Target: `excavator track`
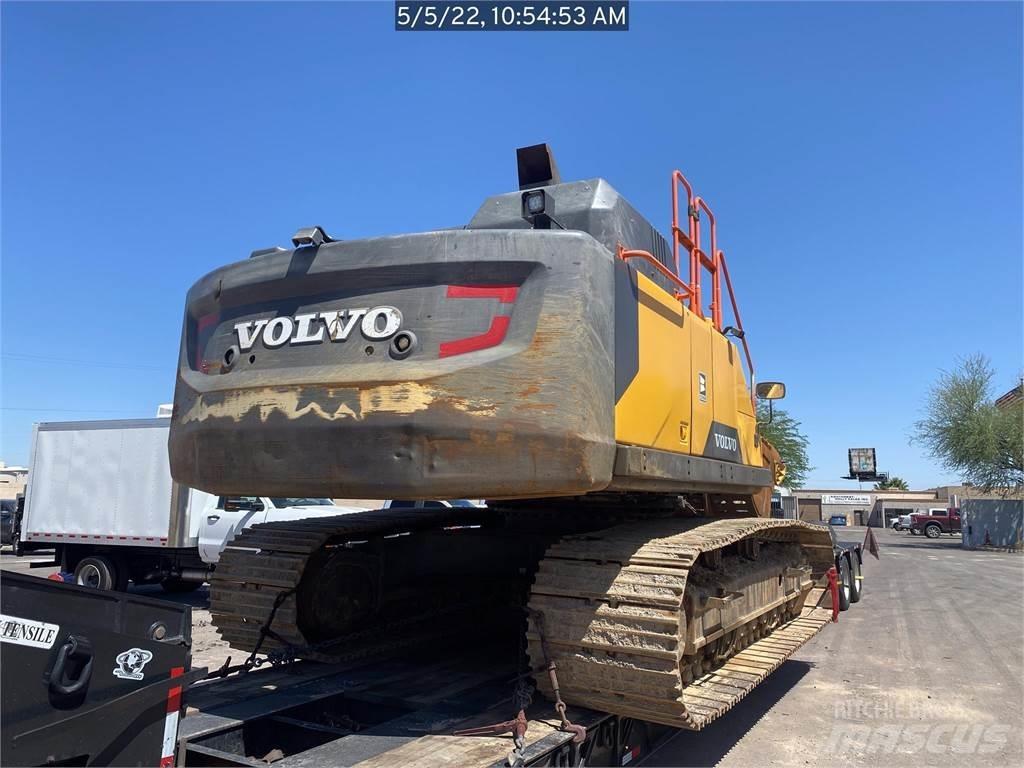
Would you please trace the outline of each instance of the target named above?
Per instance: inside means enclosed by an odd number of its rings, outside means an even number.
[[[539,566],[529,600],[528,652],[541,693],[555,698],[551,680],[540,671],[555,663],[561,696],[567,703],[697,731],[731,708],[831,619],[831,610],[815,606],[827,570],[834,563],[830,531],[800,521],[747,518],[707,520],[674,518],[629,523],[593,533],[567,536],[548,549]]]
[[[406,510],[386,509],[321,518],[260,524],[247,528],[233,540],[221,555],[212,579],[210,607],[213,622],[221,636],[231,647],[249,652],[278,650],[286,646],[308,650],[300,655],[307,658],[337,661],[339,653],[318,653],[307,649],[313,644],[300,627],[298,589],[312,557],[328,548],[341,547],[355,541],[462,525],[478,524],[485,517],[480,511],[462,508]],[[396,645],[397,639],[384,636],[390,627],[354,633],[344,655],[388,648]],[[434,618],[446,605],[424,605],[423,613],[405,617],[401,623],[403,634],[421,641],[431,631],[411,632],[419,619]],[[262,628],[271,616],[270,633],[263,637]],[[457,608],[459,603],[451,603],[449,608]]]
[[[524,567],[536,571],[528,600],[527,649],[540,692],[555,699],[551,681],[542,671],[554,662],[562,697],[568,703],[696,731],[727,711],[830,620],[832,611],[816,605],[835,554],[829,529],[797,521],[744,517],[724,519],[670,517],[636,520],[593,532],[564,535]],[[303,658],[332,661],[418,645],[465,631],[465,618],[480,626],[494,595],[472,592],[472,580],[460,580],[457,592],[438,591],[413,580],[410,595],[385,622],[349,621],[350,631],[324,638],[308,632],[301,615],[303,595],[323,594],[315,615],[327,611],[350,592],[348,581],[331,582],[320,564],[338,555],[347,563],[359,564],[359,543],[411,534],[452,533],[448,529],[501,521],[495,510],[386,510],[252,526],[233,540],[221,557],[211,585],[211,614],[221,637],[235,649],[268,652],[287,647]]]

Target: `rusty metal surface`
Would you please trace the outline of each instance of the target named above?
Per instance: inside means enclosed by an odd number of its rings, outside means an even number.
[[[221,494],[314,495],[337,497],[387,496],[420,498],[475,497],[495,498],[585,493],[608,485],[613,461],[613,259],[607,249],[581,232],[457,231],[330,244],[264,256],[218,270],[199,281],[189,293],[169,445],[173,476],[188,485]],[[389,358],[386,344],[332,343],[262,349],[225,371],[212,367],[234,340],[234,324],[247,319],[377,303],[395,305],[421,341],[420,351],[401,361]],[[506,339],[496,347],[442,359],[437,346],[443,339],[478,333],[501,308],[494,300],[445,300],[444,286],[467,283],[518,285]]]

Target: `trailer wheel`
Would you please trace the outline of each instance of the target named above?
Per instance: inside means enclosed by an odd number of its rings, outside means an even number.
[[[161,586],[164,591],[171,594],[193,592],[202,586],[203,582],[192,581],[188,581],[172,578],[168,578],[161,581]]]
[[[851,580],[850,603],[856,603],[860,601],[862,593],[862,572],[860,560],[855,552],[852,551],[848,553],[851,569]]]
[[[112,561],[105,556],[89,556],[79,561],[74,571],[74,582],[79,585],[104,590],[113,590],[117,585],[117,570]]]
[[[844,555],[839,558],[839,611],[846,611],[850,608],[851,588],[851,569],[849,559]]]

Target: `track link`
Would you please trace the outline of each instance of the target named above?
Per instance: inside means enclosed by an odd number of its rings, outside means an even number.
[[[277,603],[270,629],[280,640],[268,635],[258,647],[262,652],[280,649],[285,644],[300,648],[310,644],[299,625],[297,593],[310,558],[328,546],[342,546],[350,542],[405,533],[480,523],[486,511],[461,508],[407,511],[386,509],[320,518],[253,525],[234,538],[221,555],[212,579],[210,608],[213,622],[221,636],[231,647],[249,652],[255,650],[260,642],[261,630]],[[305,652],[304,657],[317,656]]]
[[[830,611],[807,605],[809,597],[833,562],[832,543],[828,529],[796,521],[741,517],[737,519],[664,519],[625,524],[594,533],[566,537],[548,549],[538,569],[529,600],[528,652],[534,670],[543,669],[549,659],[557,665],[561,695],[566,702],[681,728],[698,730],[732,707],[830,619]],[[549,697],[554,695],[547,675],[535,674],[540,690]]]

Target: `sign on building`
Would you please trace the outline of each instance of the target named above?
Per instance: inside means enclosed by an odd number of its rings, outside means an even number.
[[[820,501],[824,505],[834,504],[851,505],[871,505],[871,497],[867,494],[823,494]]]

